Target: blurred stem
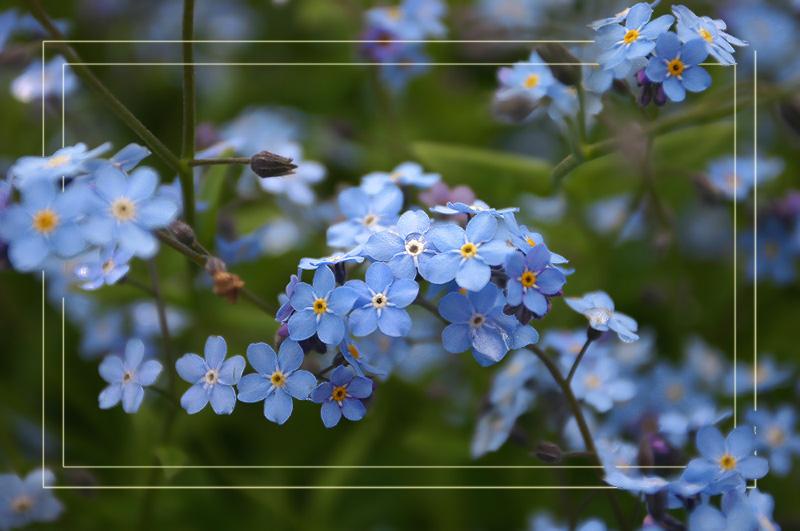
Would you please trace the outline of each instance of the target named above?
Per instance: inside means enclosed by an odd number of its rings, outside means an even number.
[[[579,136],[581,145],[586,145],[588,142],[588,137],[586,125],[586,94],[582,79],[580,79],[576,85],[577,94],[579,103],[577,121]]]
[[[565,381],[567,385],[570,385],[576,371],[591,342],[593,341],[593,337],[588,337],[571,368]]]
[[[589,427],[579,403],[572,390],[569,382],[565,380],[558,367],[550,357],[536,345],[526,347],[541,360],[564,395],[575,418],[588,453],[597,466],[603,467],[601,462]],[[616,496],[613,492],[606,490],[607,496],[613,512],[621,531],[629,531],[630,527],[623,514]],[[600,477],[603,472],[599,471]]]
[[[128,285],[136,288],[144,292],[153,297],[157,297],[156,296],[155,292],[149,287],[138,281],[133,279],[126,275],[119,280],[118,284],[124,285]]]
[[[152,284],[152,291],[154,295],[157,307],[159,324],[164,344],[165,356],[168,369],[168,387],[170,395],[174,398],[176,395],[176,384],[173,370],[171,370],[174,366],[174,355],[172,343],[167,321],[165,305],[161,290],[157,267],[153,258],[147,260],[147,264]],[[174,409],[174,403],[171,407]]]
[[[201,159],[188,160],[188,165],[191,167],[207,165],[236,164],[251,164],[251,158],[247,157],[234,157],[232,158],[223,158]]]
[[[437,317],[446,325],[450,324],[447,320],[442,317],[437,308],[434,304],[420,296],[418,296],[412,304],[419,306],[427,310],[431,313]]]
[[[195,152],[196,118],[194,52],[192,39],[194,34],[194,0],[184,0],[183,5],[182,42],[183,60],[183,123],[181,156],[184,161],[194,160]],[[194,182],[193,173],[188,164],[183,164],[179,176],[181,185],[184,207],[184,216],[188,225],[193,227],[195,216]]]
[[[179,158],[133,115],[130,110],[115,97],[110,91],[91,71],[87,66],[81,65],[84,61],[76,51],[66,43],[58,42],[52,44],[59,48],[73,71],[99,98],[114,113],[132,130],[141,138],[143,142],[173,170],[180,174],[184,166]],[[53,39],[60,41],[67,39],[50,20],[38,0],[26,0],[32,15],[47,31]]]

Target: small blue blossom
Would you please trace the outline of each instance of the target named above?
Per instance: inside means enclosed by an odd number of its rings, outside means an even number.
[[[351,310],[358,297],[358,293],[350,287],[336,287],[333,272],[327,267],[321,267],[314,273],[313,286],[305,283],[300,283],[295,286],[290,302],[295,311],[288,322],[288,329],[291,340],[300,341],[310,338],[316,333],[320,340],[328,344],[338,344],[343,338],[345,329],[344,318]]]
[[[638,328],[636,321],[624,314],[614,311],[614,302],[604,291],[598,291],[585,294],[582,298],[572,297],[565,298],[565,302],[575,311],[583,314],[589,321],[590,328],[601,331],[613,330],[623,342],[635,341],[640,337],[634,333]]]
[[[302,258],[299,264],[299,268],[303,270],[315,270],[324,265],[326,266],[330,266],[342,263],[363,263],[364,257],[353,251],[345,253],[336,253],[326,257],[320,258]]]
[[[689,517],[689,528],[693,531],[735,531],[742,530],[765,531],[775,531],[780,529],[772,519],[772,515],[774,508],[774,499],[770,495],[762,493],[757,489],[753,489],[747,494],[736,491],[726,492],[722,498],[722,511],[707,503],[699,506],[693,510]]]
[[[638,466],[639,449],[635,445],[604,439],[596,441],[597,452],[604,469],[604,481],[610,485],[626,490],[638,493],[654,494],[667,487],[668,481],[656,475],[644,474]]]
[[[26,69],[17,77],[13,80],[10,87],[13,97],[22,103],[41,102],[43,96],[47,98],[61,100],[62,92],[65,96],[72,93],[78,86],[77,78],[69,66],[62,66],[70,64],[60,55],[53,58],[45,64],[43,73],[42,61],[40,59],[32,61]]]
[[[483,212],[488,213],[498,218],[502,218],[507,213],[519,212],[519,208],[514,207],[502,209],[495,209],[491,207],[486,203],[480,200],[475,200],[471,206],[461,202],[447,202],[446,206],[438,205],[431,208],[431,211],[442,214],[449,215],[462,214],[475,215]]]
[[[397,221],[397,217],[403,203],[403,193],[397,186],[387,185],[372,198],[362,188],[349,188],[339,194],[338,202],[340,210],[347,221],[329,227],[327,234],[328,245],[332,247],[349,247],[365,243],[373,233],[385,230]]]
[[[292,274],[289,282],[286,286],[284,293],[279,295],[279,302],[281,302],[281,306],[276,314],[276,321],[285,323],[294,312],[294,309],[291,304],[291,298],[293,295],[297,284],[300,283],[300,276]]]
[[[519,250],[526,254],[535,246],[544,244],[543,237],[538,233],[531,231],[524,225],[519,225],[513,212],[506,212],[503,216],[506,228],[511,236],[510,244],[514,246]],[[550,263],[556,265],[564,264],[569,261],[559,254],[550,251]],[[571,274],[574,270],[557,267],[566,275]]]
[[[209,336],[205,345],[205,359],[193,353],[184,354],[176,363],[176,369],[181,378],[193,385],[181,396],[180,404],[190,415],[199,412],[210,402],[212,408],[216,414],[231,414],[235,406],[236,400],[236,393],[233,386],[239,383],[245,366],[245,359],[239,355],[234,356],[226,360],[227,346],[225,340],[220,336]]]
[[[381,332],[390,337],[403,337],[408,335],[411,329],[411,319],[404,308],[415,300],[419,291],[419,286],[415,281],[408,279],[395,279],[390,267],[383,262],[376,262],[369,267],[366,273],[365,282],[357,280],[348,281],[346,286],[352,288],[358,295],[358,299],[354,305],[354,309],[350,317],[350,325],[354,335],[361,337],[368,335],[379,328]]]
[[[94,290],[106,285],[113,285],[128,273],[130,266],[127,264],[133,255],[132,251],[125,249],[117,249],[110,247],[101,252],[97,258],[81,262],[73,268],[73,274],[76,279],[85,282],[79,286],[86,290]]]
[[[85,166],[89,172],[94,172],[102,167],[106,165],[112,165],[126,172],[133,170],[138,164],[142,160],[152,153],[146,147],[133,143],[126,146],[119,151],[108,160],[95,158],[86,161]]]
[[[521,350],[516,352],[510,360],[495,376],[489,397],[491,403],[497,404],[501,402],[509,396],[517,393],[538,374],[538,362],[536,356],[532,353],[526,350]]]
[[[501,86],[496,96],[501,99],[522,96],[533,102],[538,101],[551,94],[551,89],[556,85],[562,85],[553,75],[550,68],[537,52],[533,51],[526,62],[519,62],[511,67],[503,67],[498,70],[497,76]]]
[[[403,360],[410,350],[409,342],[402,338],[396,338],[384,335],[382,332],[378,331],[359,341],[353,341],[346,335],[340,346],[340,350],[345,359],[350,365],[358,376],[365,376],[365,371],[384,378],[388,376],[391,369]]]
[[[412,279],[425,268],[428,261],[437,251],[433,244],[427,239],[427,234],[431,225],[431,220],[425,212],[421,211],[406,211],[397,222],[396,231],[389,230],[376,233],[372,235],[365,245],[364,252],[375,260],[387,262],[395,277],[399,278]]]
[[[393,169],[392,172],[373,172],[366,175],[362,178],[361,188],[369,195],[374,195],[381,191],[386,184],[393,184],[401,186],[413,186],[419,188],[425,189],[429,188],[441,180],[441,175],[434,173],[425,173],[423,168],[420,164],[413,162],[404,162]]]
[[[700,92],[708,88],[711,83],[711,77],[706,70],[699,66],[708,56],[708,50],[703,39],[693,39],[682,46],[676,34],[671,32],[661,33],[658,39],[654,56],[650,61],[645,71],[647,78],[653,82],[663,83],[663,88],[667,96],[674,102],[680,102],[685,99],[686,91]]]
[[[732,155],[712,161],[708,167],[708,177],[712,185],[724,198],[741,202],[747,199],[751,189],[760,184],[771,180],[778,176],[783,171],[785,164],[783,160],[778,158],[769,158],[757,157],[758,175],[755,174],[753,164],[738,164]]]
[[[756,281],[771,280],[775,285],[786,286],[794,283],[797,278],[797,271],[795,263],[796,248],[792,233],[781,220],[774,217],[769,217],[763,222],[759,223],[757,228],[756,243],[752,230],[741,236],[741,245],[745,248],[748,259],[746,266],[748,277]],[[755,257],[753,257],[753,246],[755,242]]]
[[[603,413],[609,411],[615,403],[624,402],[634,397],[636,393],[636,386],[632,381],[623,376],[619,362],[613,358],[600,358],[584,362],[576,369],[571,385],[575,397],[583,400],[595,408],[598,412]]]
[[[480,417],[476,426],[470,449],[471,455],[474,460],[489,452],[497,451],[508,439],[519,417],[531,409],[536,395],[532,391],[525,389],[520,389],[514,393],[507,394]]]
[[[694,459],[688,464],[687,469],[696,471],[707,479],[709,485],[704,491],[709,494],[715,494],[723,492],[720,485],[727,485],[733,479],[737,477],[747,479],[759,479],[765,476],[769,469],[767,460],[754,454],[756,443],[753,428],[749,426],[740,426],[731,431],[727,438],[723,437],[719,429],[713,426],[705,426],[698,431],[696,437],[696,446],[702,457]]]
[[[311,394],[311,400],[316,403],[321,403],[321,417],[325,427],[330,428],[337,425],[343,414],[348,420],[358,421],[365,415],[366,409],[361,401],[371,395],[373,390],[373,382],[365,377],[356,376],[343,366],[339,366],[332,372],[330,382],[325,382],[316,387]]]
[[[604,70],[612,69],[626,60],[631,60],[646,56],[656,48],[655,40],[667,31],[674,21],[674,17],[670,15],[664,15],[650,22],[653,10],[652,5],[645,3],[639,3],[632,7],[625,16],[624,25],[614,23],[601,26],[594,42],[604,50],[599,56],[597,61]]]
[[[90,196],[90,205],[86,222],[83,228],[87,240],[98,245],[110,245],[115,243],[142,258],[150,258],[157,252],[158,244],[152,230],[165,227],[177,217],[177,207],[173,202],[153,196],[159,179],[153,170],[142,168],[129,175],[112,165],[99,169],[95,175],[95,193]]]
[[[619,24],[624,22],[633,7],[628,7],[613,16],[597,20],[588,25],[589,28],[597,30],[605,26],[612,24]],[[655,8],[661,0],[656,0],[649,4],[651,8]]]
[[[137,412],[143,400],[145,387],[153,385],[163,369],[162,364],[155,360],[148,360],[143,362],[145,348],[143,343],[139,338],[130,339],[125,348],[124,358],[114,355],[106,357],[100,365],[99,370],[101,376],[109,385],[99,394],[99,407],[104,410],[113,407],[121,401],[123,409],[128,414]]]
[[[741,47],[749,44],[726,33],[726,23],[721,20],[714,20],[707,16],[699,17],[684,5],[676,5],[671,8],[677,19],[677,24],[676,28],[678,36],[682,42],[686,43],[699,37],[705,42],[710,54],[722,64],[727,65],[737,64],[732,55],[735,51],[732,45]]]
[[[293,398],[299,400],[308,400],[310,394],[317,384],[316,376],[307,371],[299,369],[304,359],[302,348],[294,341],[286,340],[281,343],[278,355],[269,345],[263,343],[251,344],[247,350],[247,358],[251,365],[257,372],[243,376],[238,385],[238,401],[249,403],[264,401],[264,415],[268,420],[282,425],[291,416],[293,409]]]
[[[792,460],[795,455],[800,455],[800,434],[796,433],[797,416],[791,405],[784,405],[774,413],[760,407],[757,411],[747,411],[747,422],[753,425],[756,429],[756,441],[759,452],[769,457],[770,472],[780,476],[787,476],[792,467]]]
[[[471,348],[475,359],[483,366],[488,366],[501,360],[510,349],[521,348],[538,340],[538,334],[532,327],[520,325],[515,317],[503,314],[505,301],[497,287],[490,282],[481,291],[465,293],[451,292],[439,301],[439,311],[443,318],[452,324],[446,327],[442,335],[442,342],[446,351],[453,353],[460,353]]]
[[[84,250],[86,243],[79,227],[76,222],[83,206],[87,191],[81,186],[70,186],[63,192],[57,192],[54,184],[47,180],[34,180],[24,187],[20,204],[12,205],[0,214],[0,239],[9,243],[8,252],[9,261],[14,268],[21,271],[30,271],[40,266],[48,256],[55,255],[65,258],[74,256]]]
[[[507,298],[509,306],[518,306],[523,303],[526,308],[538,316],[544,316],[549,310],[549,297],[560,294],[566,279],[563,273],[551,266],[551,253],[543,243],[533,247],[525,254],[518,252],[508,255],[505,261],[505,268],[509,277],[507,287]]]
[[[54,496],[55,491],[51,488],[55,481],[55,477],[52,472],[46,469],[38,469],[31,472],[23,479],[13,474],[0,474],[0,529],[8,529],[25,526],[33,522],[50,522],[56,520],[63,510],[63,506]]]
[[[92,150],[87,150],[87,146],[83,143],[65,147],[58,150],[52,155],[48,157],[25,156],[17,160],[9,170],[9,175],[17,188],[22,188],[27,183],[37,179],[46,179],[60,184],[62,177],[69,179],[89,172],[89,164],[111,148],[111,144],[107,142]]]
[[[474,217],[467,225],[466,231],[459,226],[450,224],[436,227],[428,232],[428,238],[441,253],[431,257],[422,271],[422,277],[435,284],[445,284],[455,279],[459,287],[472,291],[480,291],[489,282],[491,275],[491,266],[501,265],[508,254],[514,250],[503,241],[493,239],[497,230],[497,222],[491,213],[483,212]]]

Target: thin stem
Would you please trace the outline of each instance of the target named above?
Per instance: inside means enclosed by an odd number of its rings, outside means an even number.
[[[240,291],[240,295],[244,298],[267,314],[273,317],[277,314],[278,308],[270,304],[258,297],[250,291],[243,287]]]
[[[152,291],[155,297],[158,315],[159,324],[164,344],[165,357],[168,369],[168,387],[170,395],[175,398],[177,389],[173,370],[174,364],[174,355],[170,333],[166,316],[166,311],[159,280],[157,267],[153,258],[147,260],[147,264],[152,284]]]
[[[251,158],[243,157],[231,157],[229,158],[196,159],[188,161],[188,165],[192,167],[208,165],[235,164],[251,164]]]
[[[577,357],[570,370],[566,379],[566,383],[568,386],[571,382],[578,367],[590,344],[594,340],[590,337],[588,337]]]
[[[587,451],[595,464],[602,467],[602,463],[600,459],[589,427],[579,403],[572,390],[570,385],[564,378],[556,364],[537,345],[531,345],[527,348],[531,351],[542,361],[561,390],[569,405],[577,424]],[[614,493],[610,491],[606,491],[611,507],[621,531],[626,531],[630,529],[629,525],[624,516],[618,501]]]
[[[421,296],[418,296],[413,303],[414,304],[423,308],[427,310],[432,314],[439,318],[442,322],[447,325],[451,324],[443,317],[442,317],[438,310],[436,306],[429,301],[425,299]]]
[[[194,53],[192,40],[194,35],[194,0],[184,0],[183,7],[182,39],[183,63],[183,122],[181,155],[183,160],[194,160],[195,152],[196,119]],[[194,186],[193,172],[187,165],[183,165],[179,174],[181,185],[184,207],[184,216],[188,225],[194,226],[195,211]]]
[[[127,276],[123,276],[117,283],[123,285],[128,285],[136,288],[144,292],[153,297],[156,296],[155,292],[149,287],[142,283]]]
[[[116,98],[104,84],[93,74],[89,68],[80,64],[84,62],[74,49],[65,43],[54,43],[60,49],[73,71],[105,104],[114,113],[132,130],[141,138],[144,143],[172,169],[180,174],[183,167],[181,160],[132,114],[130,110]],[[53,24],[40,4],[38,0],[26,0],[33,16],[48,32],[55,39],[61,41],[66,40],[65,36]]]

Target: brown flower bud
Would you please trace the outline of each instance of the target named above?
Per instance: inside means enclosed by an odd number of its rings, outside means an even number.
[[[543,61],[550,63],[549,67],[556,79],[566,85],[576,85],[581,81],[582,75],[581,66],[579,66],[580,60],[561,44],[555,43],[539,44],[536,49]]]
[[[544,441],[540,441],[531,454],[541,461],[546,463],[553,464],[561,462],[563,458],[563,452],[559,446],[554,443]]]
[[[192,228],[187,224],[179,220],[177,220],[169,225],[168,229],[179,242],[185,245],[190,246],[195,242],[195,234]]]
[[[214,283],[213,291],[215,295],[226,298],[229,304],[234,304],[237,302],[238,296],[245,283],[235,274],[219,270],[215,270],[212,275]]]
[[[254,173],[263,178],[286,176],[291,175],[298,166],[293,164],[291,158],[287,158],[267,151],[263,151],[254,155],[251,159],[251,168]]]

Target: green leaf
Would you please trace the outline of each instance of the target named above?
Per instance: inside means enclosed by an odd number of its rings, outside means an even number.
[[[227,173],[230,169],[229,165],[220,164],[209,166],[203,177],[201,189],[199,195],[199,200],[206,203],[207,209],[200,217],[197,230],[197,236],[200,242],[206,246],[213,246],[214,235],[217,233],[217,214],[224,195],[225,190],[224,186]],[[220,157],[229,157],[233,155],[233,150],[229,149],[222,153]]]
[[[494,150],[432,142],[417,142],[412,145],[412,152],[427,170],[441,173],[447,182],[470,185],[479,195],[495,201],[512,202],[520,193],[529,192],[540,195],[548,195],[552,188],[549,176],[552,168],[548,162],[536,158]]]
[[[184,465],[187,461],[187,457],[183,450],[174,446],[161,446],[156,449],[155,453],[161,465],[179,467]],[[176,474],[180,472],[181,468],[167,468],[163,469],[166,480],[173,478]]]

